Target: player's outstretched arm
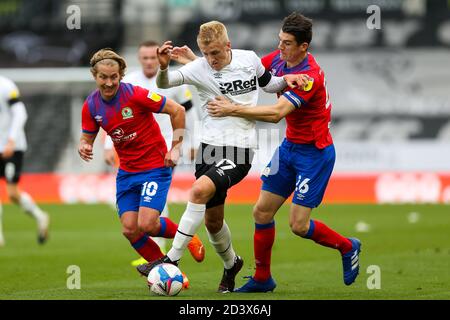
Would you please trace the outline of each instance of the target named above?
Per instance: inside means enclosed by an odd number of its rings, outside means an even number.
[[[78,150],[79,155],[84,161],[88,162],[93,159],[93,144],[97,135],[97,133],[93,134],[82,133],[80,139]]]
[[[288,86],[291,88],[303,88],[308,85],[309,77],[304,74],[289,74],[282,77],[278,77],[272,76],[270,80],[266,85],[261,87],[265,92],[270,93],[277,93],[282,91]]]
[[[218,97],[214,100],[209,102],[207,108],[210,115],[214,117],[236,116],[252,120],[257,120],[267,122],[277,123],[288,114],[295,110],[295,108],[289,100],[281,96],[278,100],[276,104],[268,106],[254,106],[256,107],[234,104],[224,97]]]
[[[158,60],[160,64],[160,69],[162,70],[167,69],[171,60],[171,52],[173,48],[172,41],[165,41],[161,47],[157,48],[157,54]]]
[[[182,75],[177,72],[169,72],[169,65],[171,58],[171,52],[173,48],[171,41],[166,41],[161,47],[157,49],[157,54],[160,65],[160,68],[157,74],[156,81],[157,87],[165,89],[183,84],[183,79]]]
[[[182,74],[178,71],[169,72],[169,71],[168,67],[167,69],[160,69],[157,74],[156,81],[157,87],[165,89],[182,85],[184,83],[184,79]]]
[[[164,113],[169,114],[173,130],[173,134],[172,147],[168,152],[165,157],[165,166],[170,167],[175,167],[181,154],[181,148],[184,135],[185,125],[185,108],[171,99],[167,99],[163,109],[161,112]]]
[[[171,41],[166,41],[161,47],[157,48],[157,54],[158,60],[160,64],[160,68],[157,75],[156,82],[157,86],[160,88],[166,89],[170,87],[169,84],[169,72],[168,72],[170,60],[171,60],[171,53],[170,53],[173,47]]]
[[[306,88],[308,85],[311,78],[305,74],[288,74],[283,76],[283,77],[287,84],[290,88],[297,88],[295,87],[302,88]]]

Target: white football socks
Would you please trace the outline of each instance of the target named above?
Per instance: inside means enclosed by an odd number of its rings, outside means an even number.
[[[206,208],[206,204],[196,204],[188,201],[185,212],[184,212],[178,225],[178,229],[174,238],[172,245],[172,247],[167,254],[167,255],[171,261],[176,261],[180,260],[187,246],[196,232],[202,222],[204,218]]]
[[[38,223],[38,224],[42,222],[47,220],[47,216],[46,215],[35,203],[29,194],[25,192],[21,192],[20,195],[20,199],[19,204],[22,208],[26,212],[30,214],[35,218]]]
[[[231,236],[231,232],[224,219],[223,225],[220,231],[216,234],[212,234],[207,230],[208,235],[210,243],[212,244],[216,251],[223,261],[225,269],[230,269],[233,267],[236,255],[232,245]]]
[[[166,252],[166,247],[165,249],[166,243],[166,239],[162,237],[151,237],[151,238],[160,248],[163,252]],[[167,203],[166,203],[163,210],[160,215],[160,217],[169,217],[169,212],[168,208]]]

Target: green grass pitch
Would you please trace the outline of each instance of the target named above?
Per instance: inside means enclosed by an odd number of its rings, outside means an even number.
[[[218,299],[234,300],[245,299],[251,300],[346,299],[450,299],[450,206],[440,205],[325,205],[313,211],[313,218],[320,220],[345,236],[357,236],[362,242],[361,267],[359,276],[354,284],[348,287],[343,284],[341,258],[337,251],[320,246],[309,240],[301,239],[290,232],[288,224],[288,208],[286,204],[276,216],[276,237],[272,257],[272,272],[278,286],[273,293],[257,294],[219,294],[215,292],[224,267],[208,242],[204,227],[198,232],[206,247],[206,257],[204,263],[195,263],[187,251],[179,267],[189,276],[191,287],[172,299],[180,300],[187,299],[197,300]],[[51,234],[49,242],[42,246],[37,245],[34,221],[21,212],[16,206],[4,205],[3,221],[6,246],[0,249],[0,299],[147,299],[168,299],[150,294],[145,281],[129,263],[138,256],[121,233],[121,227],[115,211],[107,205],[46,205],[42,207],[51,214]],[[227,205],[225,216],[232,232],[234,248],[244,259],[245,264],[237,279],[237,286],[244,284],[243,276],[253,274],[253,235],[254,227],[250,205]],[[68,276],[67,268],[72,265],[79,266],[81,271],[81,289],[67,289]],[[379,266],[381,289],[369,289],[367,283],[372,281],[369,266]],[[170,205],[171,217],[178,222],[184,205]],[[370,226],[369,232],[357,232],[354,227],[361,220]],[[411,212],[419,212],[419,219],[412,224],[408,219]]]

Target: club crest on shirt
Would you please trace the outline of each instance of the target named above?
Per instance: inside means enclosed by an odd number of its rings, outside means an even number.
[[[157,102],[161,101],[162,97],[156,93],[154,92],[150,92],[149,90],[149,93],[147,97],[152,100],[152,101]]]
[[[124,107],[121,112],[122,114],[123,120],[130,119],[128,118],[132,118],[134,117],[133,114],[132,109],[129,107]]]

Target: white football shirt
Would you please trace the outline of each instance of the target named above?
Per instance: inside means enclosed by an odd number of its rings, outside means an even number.
[[[24,126],[26,119],[26,110],[21,102],[14,104],[11,107],[9,103],[10,100],[19,98],[19,91],[17,87],[10,79],[0,76],[0,152],[2,152],[9,138],[13,139],[15,143],[15,151],[26,151],[27,147],[27,143],[25,133]],[[14,119],[15,115],[24,119]],[[19,112],[14,112],[13,108],[17,108]]]
[[[210,116],[206,109],[208,101],[214,100],[216,96],[224,96],[235,103],[252,106],[257,105],[259,84],[258,79],[265,73],[265,69],[261,62],[260,58],[252,51],[246,50],[232,49],[232,58],[231,63],[223,68],[219,71],[212,69],[204,57],[198,58],[170,74],[180,72],[182,79],[180,83],[193,85],[196,87],[201,101],[201,107],[200,116],[202,124],[201,129],[201,142],[218,146],[234,146],[244,148],[257,148],[256,136],[255,121],[237,117],[225,117],[219,118]],[[171,76],[170,85],[176,85],[172,80]]]

